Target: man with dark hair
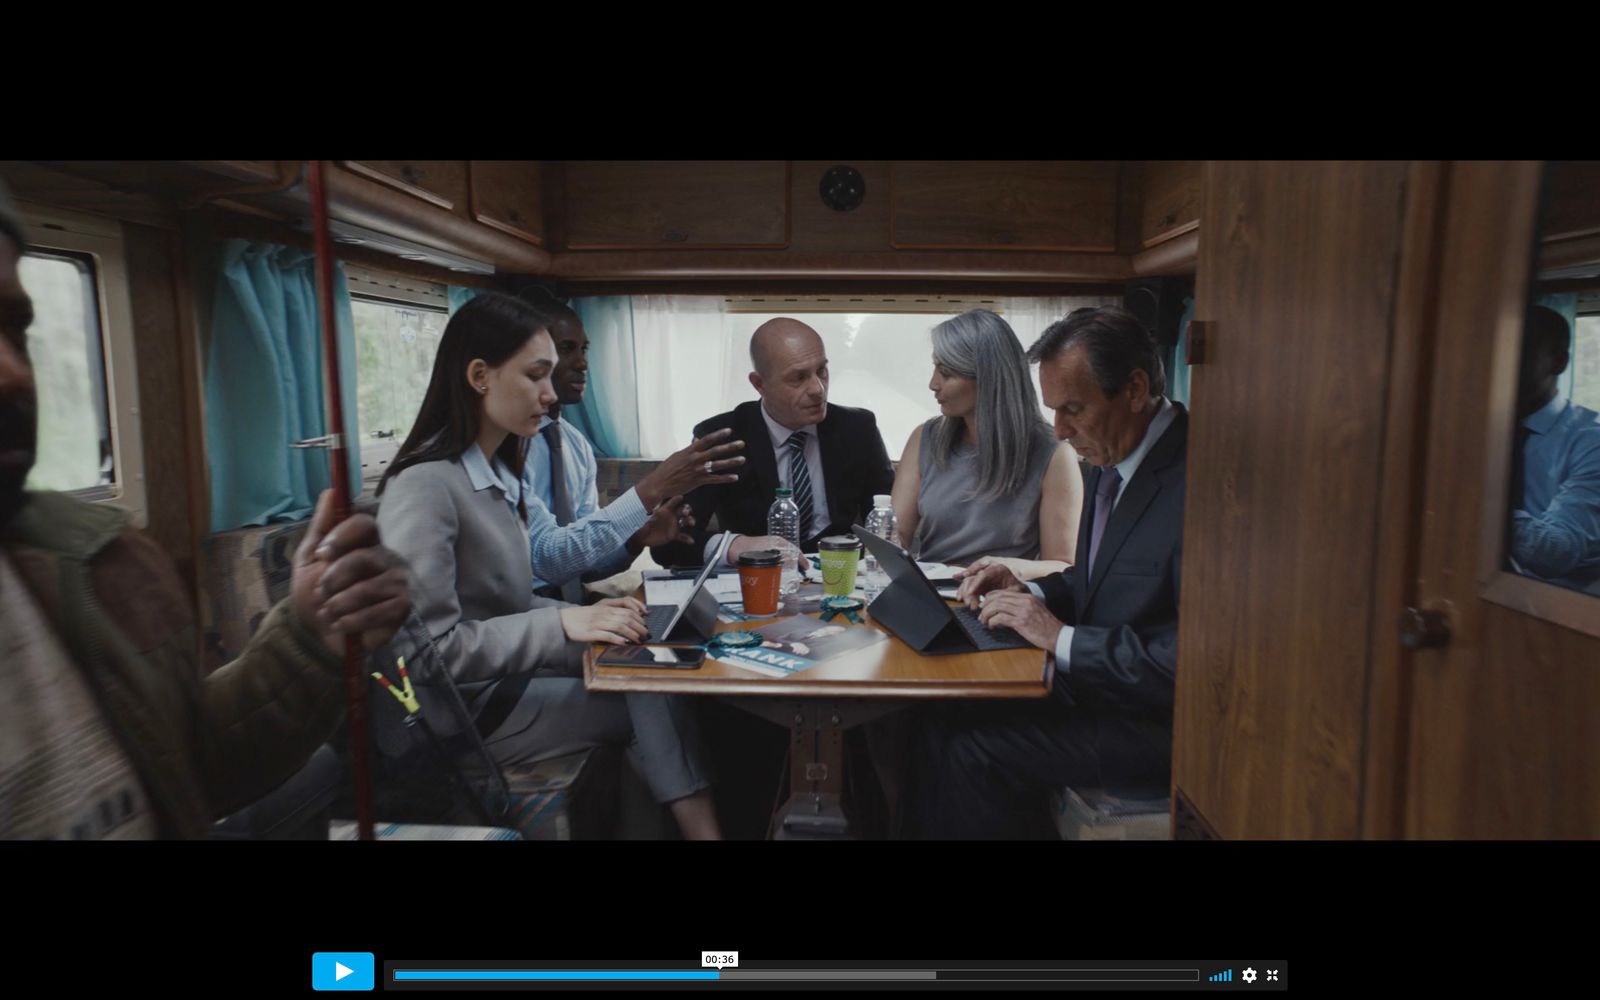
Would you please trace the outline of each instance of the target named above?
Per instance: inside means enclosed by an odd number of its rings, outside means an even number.
[[[558,360],[551,378],[559,400],[541,421],[539,434],[531,439],[524,471],[525,497],[536,498],[550,511],[559,527],[583,520],[599,510],[597,481],[598,466],[592,446],[584,434],[562,416],[562,408],[578,408],[588,386],[588,334],[574,309],[546,294],[533,301],[549,318],[549,331],[556,347]],[[598,579],[626,569],[642,549],[642,544],[624,544],[596,554],[578,576],[546,582],[535,573],[535,587],[540,593],[578,604],[584,603],[580,579]],[[634,530],[628,541],[639,538],[650,513],[636,501],[627,504],[623,498],[608,515]]]
[[[188,597],[170,561],[115,508],[24,488],[36,447],[37,396],[25,335],[34,311],[18,275],[25,234],[4,187],[0,185],[0,692],[0,839],[126,839],[205,836],[215,819],[267,794],[290,778],[332,734],[344,711],[343,636],[358,635],[371,650],[394,634],[410,608],[407,568],[395,553],[381,546],[373,517],[359,513],[334,527],[330,493],[324,493],[294,559],[290,596],[273,608],[238,659],[202,677]]]
[[[551,377],[559,400],[541,420],[539,433],[531,439],[523,474],[524,496],[528,499],[529,545],[536,591],[543,596],[576,604],[586,603],[582,581],[601,579],[626,570],[648,545],[690,541],[686,532],[694,523],[692,508],[681,502],[682,493],[701,484],[735,478],[744,458],[730,454],[742,448],[742,442],[726,441],[697,450],[693,444],[665,460],[635,486],[603,509],[598,505],[598,465],[591,442],[561,412],[578,408],[588,387],[588,335],[577,312],[541,288],[530,302],[543,313],[559,358]]]
[[[1600,594],[1600,415],[1559,395],[1558,378],[1569,367],[1572,330],[1565,318],[1547,307],[1532,306],[1526,316],[1517,401],[1517,434],[1513,456],[1511,534],[1510,552],[1515,570],[1563,586]]]
[[[1182,405],[1163,398],[1164,372],[1151,334],[1130,314],[1115,306],[1078,310],[1046,330],[1028,352],[1040,369],[1043,401],[1055,411],[1055,433],[1096,469],[1087,480],[1075,563],[1065,571],[1024,585],[1001,563],[982,558],[966,569],[959,595],[991,627],[1008,626],[1055,658],[1049,699],[1032,704],[958,703],[926,712],[918,721],[906,820],[913,836],[963,838],[1053,836],[1045,794],[1064,785],[1102,786],[1114,794],[1164,794],[1170,782],[1171,740],[1188,417]]]

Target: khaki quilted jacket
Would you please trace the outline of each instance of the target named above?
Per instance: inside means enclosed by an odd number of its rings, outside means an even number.
[[[264,795],[291,777],[332,734],[345,709],[341,659],[324,647],[285,600],[274,607],[238,658],[206,676],[198,667],[195,620],[182,584],[169,559],[150,539],[128,526],[123,512],[53,493],[33,493],[12,520],[0,528],[0,542],[73,655],[149,795],[163,837],[203,837],[217,819]]]

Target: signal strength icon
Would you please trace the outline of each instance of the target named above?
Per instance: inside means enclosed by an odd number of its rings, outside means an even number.
[[[1233,981],[1232,969],[1229,969],[1211,976],[1209,979],[1210,982],[1229,982]]]

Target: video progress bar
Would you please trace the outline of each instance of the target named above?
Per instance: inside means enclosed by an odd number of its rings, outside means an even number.
[[[1115,982],[1140,983],[1199,982],[1199,969],[954,970],[616,970],[431,970],[405,969],[392,972],[395,982],[657,981],[846,981],[1057,982]]]
[[[418,970],[406,969],[393,971],[394,981],[465,982],[576,981],[716,981],[722,970],[454,970]]]

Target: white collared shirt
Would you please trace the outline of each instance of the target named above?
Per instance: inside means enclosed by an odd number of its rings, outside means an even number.
[[[798,429],[806,435],[803,450],[811,483],[813,515],[809,533],[814,534],[821,531],[831,523],[816,424]],[[795,432],[778,423],[768,412],[762,400],[760,411],[769,431],[776,461],[780,486],[793,488],[790,471],[788,440]]]
[[[807,435],[802,449],[811,481],[813,512],[810,534],[814,534],[826,528],[832,521],[826,495],[817,425],[812,425],[799,430]],[[774,453],[780,486],[792,488],[787,442],[794,432],[778,423],[768,412],[763,401],[759,404],[761,415],[767,426]],[[721,536],[713,535],[706,541],[702,555],[703,561],[712,559]],[[802,538],[802,544],[808,539]]]
[[[474,490],[479,491],[492,487],[499,488],[514,511],[522,495],[521,481],[512,475],[499,459],[486,456],[478,444],[474,443],[462,453],[461,463]]]
[[[1176,418],[1176,408],[1164,397],[1157,397],[1157,411],[1140,442],[1131,453],[1115,466],[1121,478],[1117,494],[1113,501],[1113,509],[1144,459],[1155,443]]]

